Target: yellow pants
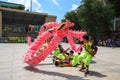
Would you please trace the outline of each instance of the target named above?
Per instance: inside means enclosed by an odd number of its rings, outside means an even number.
[[[81,60],[85,65],[89,66],[93,56],[90,54],[86,52],[82,54],[78,57],[80,62]]]

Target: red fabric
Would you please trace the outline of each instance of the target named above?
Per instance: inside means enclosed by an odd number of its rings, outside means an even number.
[[[61,27],[61,29],[60,30],[56,30],[56,26],[57,28],[59,24],[55,22],[51,23],[52,22],[48,23],[45,23],[41,28],[39,32],[39,34],[35,40],[35,41],[31,43],[31,39],[32,38],[28,37],[28,44],[30,45],[29,48],[23,58],[24,62],[30,65],[30,66],[34,66],[38,64],[38,63],[42,61],[54,50],[64,37],[68,35],[69,32],[69,34],[68,39],[71,46],[75,51],[77,51],[81,50],[81,46],[82,48],[81,44],[79,47],[76,47],[74,42],[72,41],[71,36],[77,38],[82,38],[83,35],[87,33],[85,32],[78,32],[70,31],[69,29],[74,26],[74,24],[67,20],[66,19],[65,26]],[[39,54],[37,54],[36,53],[36,52],[42,45],[46,40],[47,38],[51,38],[49,37],[53,37],[50,41],[48,45],[42,50],[40,50]],[[72,66],[72,63],[70,63],[69,66]],[[35,54],[36,54],[36,56],[34,56]]]
[[[69,65],[68,63],[68,67],[72,67],[72,62],[71,60]]]
[[[82,45],[76,46],[76,45],[73,40],[71,36],[69,35],[67,35],[67,38],[70,45],[75,52],[80,52],[81,51]]]
[[[93,55],[96,55],[97,51],[93,51]]]
[[[32,44],[31,37],[29,36],[27,36],[27,42],[29,46]]]

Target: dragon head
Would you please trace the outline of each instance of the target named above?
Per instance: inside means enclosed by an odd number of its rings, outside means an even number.
[[[63,29],[68,30],[75,25],[73,24],[75,23],[72,23],[68,20],[65,21],[67,22],[60,23],[58,27],[57,26],[57,30],[59,30]]]
[[[58,24],[60,25],[58,26],[56,32],[57,30],[57,35],[62,38],[66,36],[71,27],[75,26],[74,25],[74,23],[72,23],[68,20],[66,20],[66,22]]]

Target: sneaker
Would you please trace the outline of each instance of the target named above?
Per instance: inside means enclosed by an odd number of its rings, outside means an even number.
[[[84,72],[86,68],[84,67],[80,69],[79,70],[79,71]]]
[[[84,73],[86,78],[87,74],[89,74],[89,70],[87,68]]]

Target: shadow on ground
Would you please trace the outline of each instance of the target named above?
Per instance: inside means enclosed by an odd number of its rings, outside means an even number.
[[[89,75],[91,76],[95,76],[100,78],[105,77],[106,77],[108,76],[95,71],[90,71]]]
[[[88,79],[83,79],[83,78],[79,76],[75,76],[67,74],[56,72],[49,71],[43,70],[38,70],[40,69],[33,67],[27,66],[23,68],[32,72],[38,73],[45,74],[52,76],[57,76],[66,78],[68,80],[90,80]]]
[[[50,65],[55,65],[52,63],[42,63],[35,66],[39,66]]]
[[[91,64],[93,64],[97,63],[97,62],[93,60],[92,59]]]

